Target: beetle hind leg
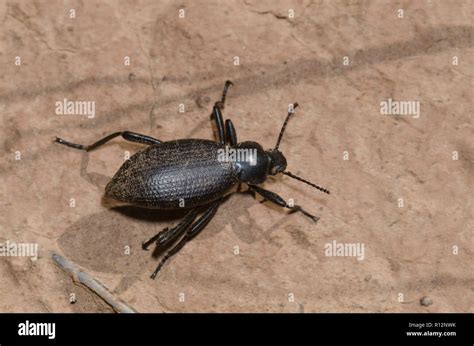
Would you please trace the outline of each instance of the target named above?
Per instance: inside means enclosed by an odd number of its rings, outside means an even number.
[[[175,226],[172,228],[166,228],[142,244],[142,250],[148,250],[148,248],[151,244],[156,242],[157,246],[164,246],[168,244],[188,228],[193,222],[197,215],[198,209],[196,208],[188,212],[184,218]]]
[[[216,213],[219,206],[223,198],[221,198],[214,202],[204,211],[203,215],[188,228],[185,234],[175,246],[164,256],[155,270],[150,277],[154,279],[163,266],[169,259],[170,257],[174,255],[190,240],[194,237],[201,231],[202,231]]]

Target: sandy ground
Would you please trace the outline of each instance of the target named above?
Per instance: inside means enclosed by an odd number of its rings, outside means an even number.
[[[27,257],[0,257],[0,312],[61,312],[112,311],[99,298],[76,284],[50,260],[55,252],[69,258],[102,282],[121,299],[141,312],[247,312],[458,312],[473,311],[474,152],[472,119],[473,1],[280,1],[183,2],[159,1],[61,1],[15,2],[2,0],[0,6],[1,219],[0,242],[38,243],[39,257],[36,262]],[[208,227],[164,267],[156,281],[148,279],[159,260],[141,249],[141,242],[177,220],[180,215],[129,207],[109,208],[102,201],[104,186],[123,162],[126,153],[141,150],[141,146],[118,139],[89,154],[51,143],[56,135],[86,145],[114,131],[130,130],[165,140],[180,138],[214,138],[209,116],[213,102],[219,99],[226,78],[236,83],[229,93],[225,116],[233,119],[240,140],[257,140],[266,148],[273,147],[289,104],[296,101],[300,104],[280,147],[288,159],[289,170],[331,190],[330,197],[290,178],[279,176],[262,185],[320,215],[319,223],[254,199],[251,194],[235,194],[222,205]],[[420,117],[381,114],[381,101],[390,99],[421,102]],[[95,101],[95,117],[56,114],[56,103],[65,99]],[[365,251],[363,261],[353,257],[325,256],[326,243],[363,243]],[[427,295],[433,303],[423,307],[418,300]],[[70,304],[71,293],[76,296],[76,304]],[[130,57],[130,65],[123,64],[126,56]]]

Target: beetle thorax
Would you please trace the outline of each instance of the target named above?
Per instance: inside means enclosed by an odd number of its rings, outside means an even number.
[[[269,166],[269,160],[268,156],[259,143],[247,141],[238,144],[234,147],[229,149],[230,150],[234,149],[235,157],[234,164],[239,181],[242,182],[252,184],[260,184],[266,180]]]

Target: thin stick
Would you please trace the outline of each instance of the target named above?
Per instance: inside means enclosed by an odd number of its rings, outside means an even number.
[[[79,283],[85,286],[100,297],[108,304],[117,312],[122,313],[136,313],[137,311],[127,305],[114,297],[102,283],[89,275],[71,261],[57,254],[53,254],[52,258],[55,263],[72,277],[74,281]]]

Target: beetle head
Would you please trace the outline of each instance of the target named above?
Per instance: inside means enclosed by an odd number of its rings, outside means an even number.
[[[287,166],[287,162],[285,156],[277,149],[272,149],[267,151],[266,152],[269,160],[268,173],[268,174],[273,175],[284,172]]]

